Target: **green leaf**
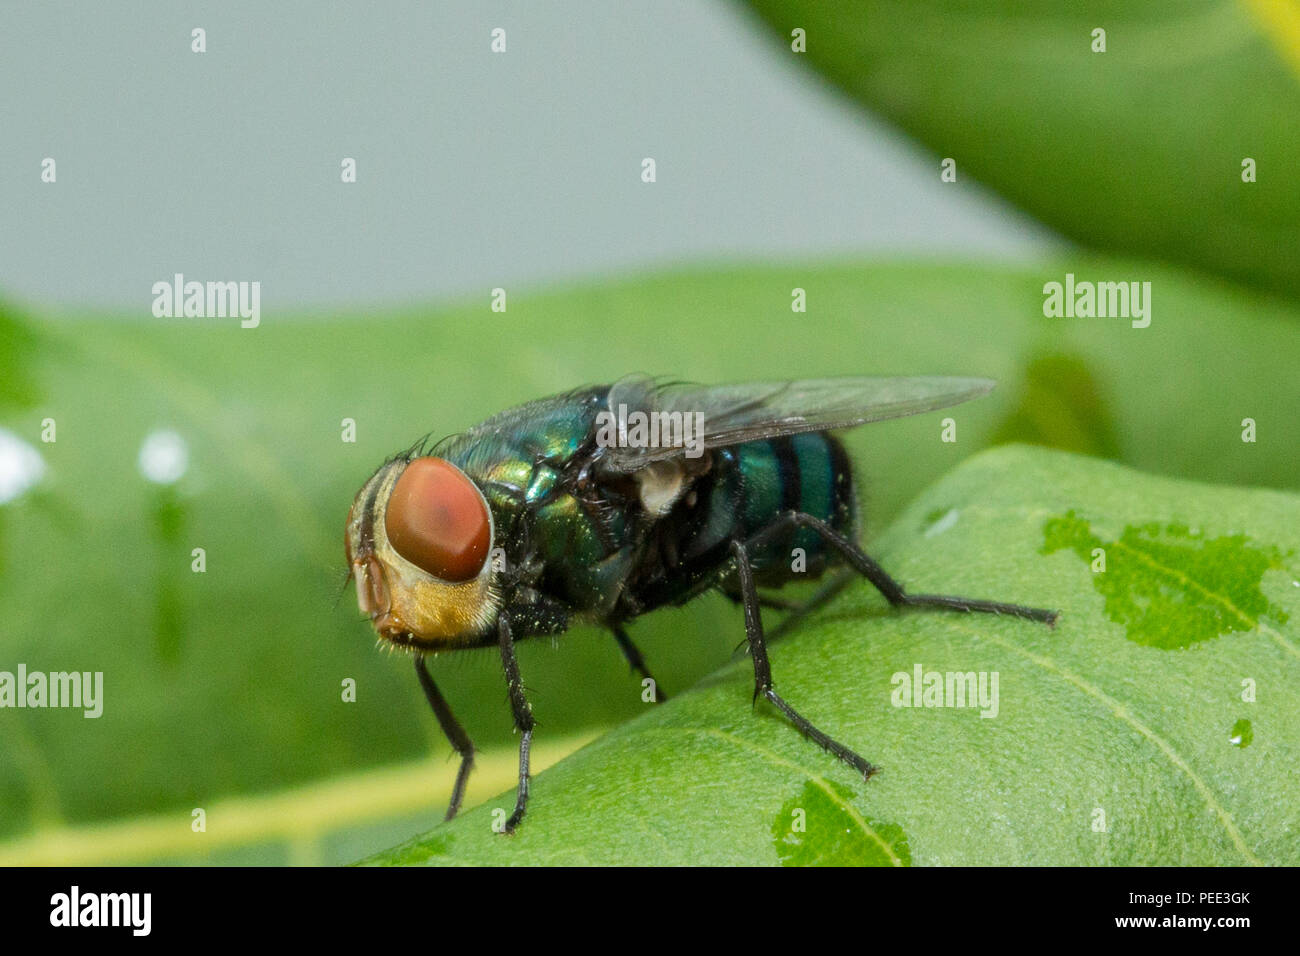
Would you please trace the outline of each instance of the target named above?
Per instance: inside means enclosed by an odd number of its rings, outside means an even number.
[[[868,783],[805,740],[768,706],[751,707],[752,667],[740,659],[691,690],[585,747],[534,779],[529,815],[510,838],[491,829],[514,798],[509,793],[368,863],[661,864],[1289,864],[1300,862],[1293,830],[1299,809],[1292,769],[1300,758],[1300,715],[1292,691],[1300,675],[1300,495],[1230,489],[1159,478],[1081,456],[1014,446],[977,455],[930,488],[908,507],[874,549],[885,567],[913,589],[1007,600],[1061,609],[1056,629],[1021,620],[927,610],[893,611],[863,582],[770,652],[777,690],[816,724],[881,766]],[[977,705],[950,690],[931,695],[931,675],[984,675],[989,696]],[[920,701],[902,694],[920,669]],[[1095,570],[1094,544],[1105,549],[1105,571]]]
[[[955,3],[950,0],[749,0],[793,62],[813,66],[859,103],[889,119],[933,151],[937,183],[940,157],[956,160],[957,188],[968,179],[981,180],[1051,226],[1094,247],[1178,262],[1293,296],[1300,293],[1300,197],[1290,172],[1300,166],[1300,141],[1294,119],[1300,112],[1300,21],[1294,4],[1267,0],[1057,0],[1050,2]],[[806,30],[806,55],[790,52],[794,28]],[[1093,52],[1095,29],[1105,30],[1106,52]],[[1245,159],[1255,163],[1255,182],[1243,182]]]
[[[49,469],[38,489],[0,507],[0,669],[104,671],[106,704],[98,720],[73,711],[0,710],[0,840],[37,830],[173,813],[187,835],[191,809],[434,757],[450,772],[454,767],[403,655],[380,653],[343,580],[342,525],[353,495],[378,462],[430,430],[452,434],[511,404],[638,369],[706,382],[845,374],[985,374],[1001,382],[994,394],[962,407],[850,432],[870,541],[921,488],[991,441],[1030,440],[1114,455],[1144,469],[1214,481],[1296,487],[1300,418],[1275,398],[1297,365],[1292,308],[1163,270],[1154,271],[1155,308],[1149,329],[1133,329],[1124,321],[1043,318],[1041,285],[1061,273],[1128,268],[1123,262],[1075,256],[1027,269],[924,265],[780,266],[681,272],[559,291],[511,293],[508,313],[497,315],[483,302],[365,315],[287,317],[268,311],[257,330],[215,320],[49,317],[30,320],[17,366],[38,397],[29,408],[0,408],[0,424],[40,451]],[[643,712],[639,686],[608,634],[578,627],[557,642],[524,642],[520,663],[546,734],[569,737],[614,726]],[[719,666],[738,641],[736,608],[721,598],[638,620],[634,635],[669,692],[682,691]],[[508,749],[514,741],[496,656],[490,650],[449,655],[432,666],[442,688],[483,751]],[[172,487],[144,480],[136,462],[146,434],[174,428],[190,446],[190,471]],[[791,313],[791,288],[807,289],[809,312]],[[1241,441],[1241,419],[1258,420],[1258,441]],[[357,420],[357,443],[339,440],[345,416]],[[57,421],[57,443],[41,443],[41,420]],[[957,443],[937,440],[948,415],[957,423]],[[357,703],[340,700],[344,678],[357,681]],[[206,550],[206,572],[191,571],[195,546]],[[440,817],[432,781],[426,823]]]
[[[0,298],[0,408],[29,408],[35,400],[35,386],[31,379],[29,371],[35,344],[26,319],[22,317],[17,309]]]

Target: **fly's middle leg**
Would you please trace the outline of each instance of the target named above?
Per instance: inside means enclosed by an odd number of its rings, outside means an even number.
[[[788,704],[774,689],[764,636],[758,594],[746,546],[739,541],[732,541],[731,548],[743,602],[746,632],[755,673],[754,701],[761,695],[780,710],[800,732],[837,758],[862,774],[864,779],[868,779],[878,770],[859,754],[825,734]]]

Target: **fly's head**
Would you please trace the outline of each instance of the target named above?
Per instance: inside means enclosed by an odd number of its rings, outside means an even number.
[[[478,486],[457,466],[441,458],[427,456],[412,459],[398,458],[383,465],[359,491],[348,514],[345,536],[347,559],[356,583],[359,607],[369,616],[379,637],[394,644],[429,649],[448,648],[476,643],[494,626],[502,599],[494,584],[493,563],[489,560],[494,534],[492,512]]]

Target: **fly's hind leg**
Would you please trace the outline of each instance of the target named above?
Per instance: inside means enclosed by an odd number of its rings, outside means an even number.
[[[771,538],[798,528],[809,528],[819,535],[827,544],[842,556],[851,567],[871,582],[892,605],[941,608],[970,613],[988,613],[1018,617],[1054,626],[1060,612],[1008,603],[937,594],[909,594],[873,559],[851,540],[820,519],[805,512],[785,512],[770,525],[751,539],[750,548],[756,547]]]
[[[475,750],[473,743],[441,694],[428,671],[423,653],[415,652],[415,667],[418,679],[426,697],[444,733],[461,760],[445,819],[450,820],[456,815],[462,803],[468,779],[473,767]]]
[[[623,627],[618,624],[608,625],[625,658],[631,667],[645,679],[651,681],[654,691],[654,702],[661,702],[668,699],[668,695],[663,690],[656,678],[649,672],[643,656]]]
[[[731,547],[743,602],[746,632],[755,673],[754,701],[761,695],[780,710],[799,731],[834,756],[862,774],[867,780],[878,770],[857,753],[824,733],[790,706],[774,689],[764,636],[758,594],[745,544],[732,540]]]

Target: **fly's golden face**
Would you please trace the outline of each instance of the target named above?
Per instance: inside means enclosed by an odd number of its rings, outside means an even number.
[[[494,533],[492,514],[480,490],[468,476],[453,464],[438,457],[420,457],[410,461],[396,460],[385,464],[359,491],[348,514],[345,537],[348,562],[356,581],[358,605],[370,618],[379,636],[397,645],[431,649],[475,643],[493,628],[501,598],[493,586],[492,563],[488,560]]]

